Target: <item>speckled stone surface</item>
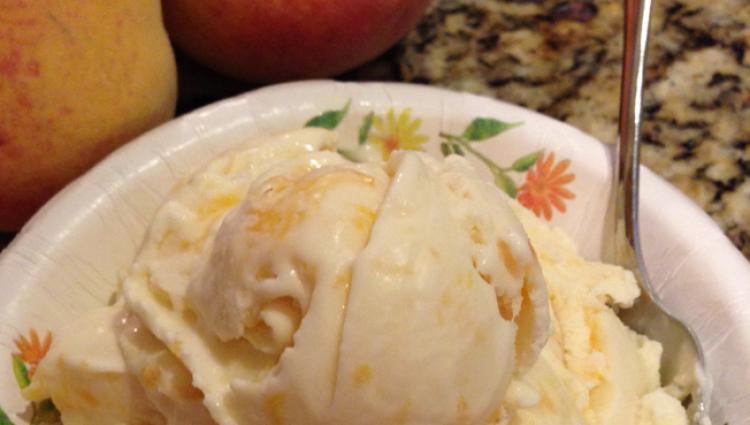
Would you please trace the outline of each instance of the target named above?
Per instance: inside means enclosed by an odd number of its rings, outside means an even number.
[[[402,80],[437,85],[492,96],[532,108],[570,123],[608,143],[615,141],[622,42],[622,0],[437,0],[418,27],[403,40],[397,55]],[[674,184],[699,204],[715,219],[738,248],[750,259],[750,0],[654,0],[647,71],[643,158],[645,164]]]

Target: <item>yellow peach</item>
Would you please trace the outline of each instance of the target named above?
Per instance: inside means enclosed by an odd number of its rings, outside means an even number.
[[[0,138],[0,230],[16,230],[54,193],[123,143],[173,116],[176,98],[176,71],[173,53],[162,23],[161,6],[159,0],[134,0],[122,1],[100,0],[74,1],[42,0],[0,0]]]

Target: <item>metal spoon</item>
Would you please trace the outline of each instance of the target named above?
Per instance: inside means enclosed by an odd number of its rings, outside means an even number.
[[[691,394],[692,403],[689,411],[693,424],[705,424],[708,417],[707,381],[704,372],[704,357],[692,331],[668,312],[659,300],[648,278],[639,241],[638,216],[639,151],[644,69],[651,4],[651,0],[623,0],[625,12],[625,26],[619,119],[619,136],[617,146],[617,159],[609,208],[610,233],[605,235],[605,259],[632,271],[636,277],[642,293],[632,308],[620,311],[620,318],[631,328],[660,342],[663,348],[662,363],[662,385],[692,377],[696,390]]]

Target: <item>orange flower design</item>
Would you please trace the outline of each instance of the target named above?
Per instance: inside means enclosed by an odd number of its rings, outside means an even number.
[[[48,331],[43,341],[40,339],[35,329],[31,329],[28,340],[25,336],[21,336],[13,341],[19,351],[18,355],[25,364],[27,365],[29,378],[32,377],[38,365],[48,352],[52,341],[52,335]]]
[[[563,214],[566,210],[565,200],[575,199],[575,194],[563,187],[575,180],[575,174],[566,172],[570,165],[570,160],[563,160],[555,164],[555,157],[553,152],[546,156],[539,159],[534,167],[530,169],[526,175],[526,180],[519,190],[518,201],[524,206],[534,212],[534,214],[547,220],[551,220],[553,213],[552,207]]]

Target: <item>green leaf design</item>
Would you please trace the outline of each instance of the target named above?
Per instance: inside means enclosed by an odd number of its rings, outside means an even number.
[[[517,159],[511,166],[511,170],[518,172],[524,172],[533,166],[542,155],[542,151],[538,151],[523,156]]]
[[[456,154],[462,156],[466,155],[460,145],[453,143],[441,142],[440,147],[441,151],[444,157],[452,154]]]
[[[10,420],[10,419],[0,407],[0,425],[13,425],[13,424]]]
[[[467,140],[472,141],[480,141],[488,139],[510,129],[521,125],[523,123],[508,123],[494,119],[495,118],[478,117],[473,120],[466,128],[463,133],[463,137]]]
[[[365,144],[373,123],[374,117],[374,112],[370,111],[363,119],[362,123],[359,129],[359,134],[358,141],[360,145]]]
[[[452,154],[452,150],[451,146],[444,142],[441,142],[440,145],[441,153],[445,156]]]
[[[12,357],[13,367],[13,372],[17,383],[20,389],[24,389],[30,384],[30,380],[27,369],[20,356],[14,355]]]
[[[517,195],[516,185],[511,178],[510,178],[505,174],[501,172],[497,172],[495,175],[495,184],[501,189],[509,196],[515,199]]]
[[[330,110],[323,113],[312,118],[306,122],[305,127],[316,127],[330,129],[335,129],[340,123],[348,112],[351,101],[350,99],[341,110]]]

